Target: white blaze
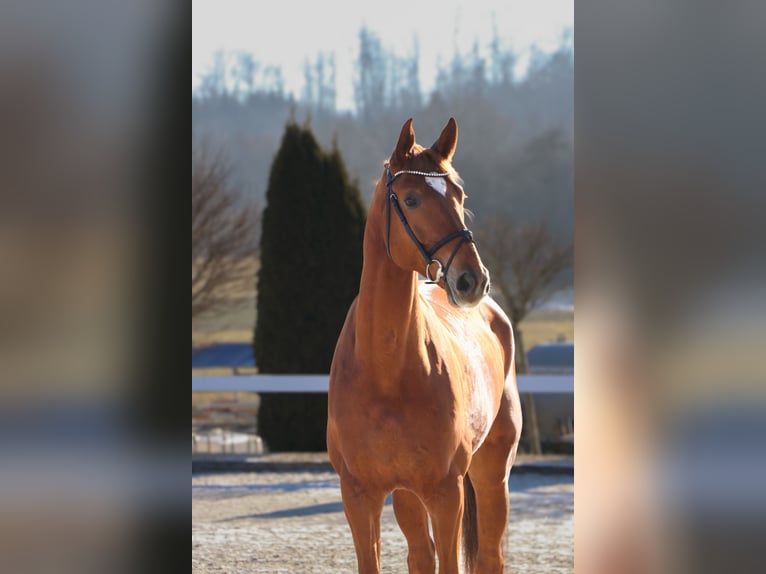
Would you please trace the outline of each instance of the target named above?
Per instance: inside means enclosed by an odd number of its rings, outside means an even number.
[[[427,184],[442,195],[446,197],[447,185],[444,177],[424,177]]]

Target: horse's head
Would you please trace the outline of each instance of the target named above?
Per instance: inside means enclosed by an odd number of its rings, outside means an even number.
[[[446,291],[450,304],[460,307],[476,305],[489,290],[489,273],[482,263],[471,234],[465,226],[464,192],[458,175],[450,163],[456,147],[458,134],[457,122],[451,117],[438,139],[429,149],[416,144],[411,118],[404,124],[394,151],[386,167],[384,178],[386,193],[386,219],[385,240],[389,256],[399,267],[421,273],[429,280],[440,284]]]

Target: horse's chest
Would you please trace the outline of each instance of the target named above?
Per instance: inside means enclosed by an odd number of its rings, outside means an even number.
[[[368,414],[371,432],[370,439],[378,446],[391,447],[392,451],[400,450],[408,445],[415,445],[414,450],[420,450],[420,445],[426,448],[428,444],[437,446],[443,442],[451,442],[454,426],[454,422],[451,410],[445,409],[437,404],[403,405],[391,406],[385,404],[373,405]]]
[[[503,374],[501,361],[495,360],[496,352],[496,339],[484,323],[469,322],[466,317],[448,310],[441,316],[433,316],[431,323],[431,331],[437,353],[443,360],[456,383],[456,387],[462,390],[461,402],[465,418],[463,422],[474,451],[483,443],[495,418],[499,404],[499,392],[502,388]]]
[[[422,477],[429,474],[444,475],[449,468],[459,438],[449,411],[440,411],[432,405],[412,406],[388,405],[388,400],[370,404],[359,420],[365,423],[364,427],[351,434],[346,434],[346,451],[351,455],[347,459],[355,473],[368,473],[373,469],[381,481],[399,484],[416,476]]]

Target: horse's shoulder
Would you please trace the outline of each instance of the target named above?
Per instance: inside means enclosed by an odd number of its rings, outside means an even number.
[[[500,306],[491,296],[487,295],[482,300],[480,304],[480,308],[485,318],[496,332],[500,332],[513,339],[513,328],[510,320],[506,313]]]
[[[507,362],[509,367],[515,351],[515,344],[512,324],[507,315],[497,302],[488,295],[483,298],[480,304],[480,309],[491,329],[500,342],[509,359]]]

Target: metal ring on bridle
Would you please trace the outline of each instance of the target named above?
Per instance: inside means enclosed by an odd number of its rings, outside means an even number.
[[[426,266],[425,271],[425,275],[428,281],[436,283],[443,277],[443,266],[441,262],[436,259],[432,259]],[[436,276],[432,279],[430,272],[431,266],[433,263],[437,264]]]

